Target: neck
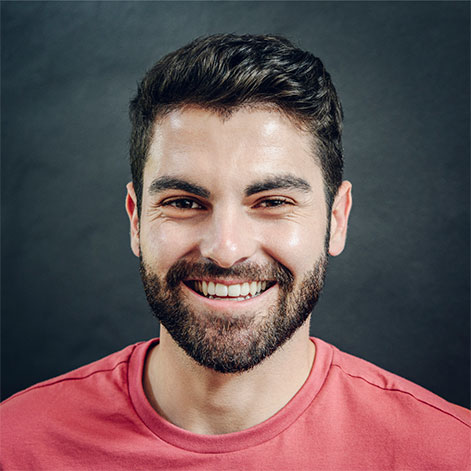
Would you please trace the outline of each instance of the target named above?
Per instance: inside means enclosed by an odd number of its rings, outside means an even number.
[[[146,361],[144,377],[144,390],[153,408],[165,419],[183,429],[200,434],[224,434],[243,430],[263,422],[283,408],[303,385],[309,375],[315,357],[315,346],[309,339],[309,322],[306,322],[286,344],[254,368],[243,373],[229,374],[220,373],[202,366],[187,356],[173,340],[165,329],[161,328],[161,342],[150,352]]]

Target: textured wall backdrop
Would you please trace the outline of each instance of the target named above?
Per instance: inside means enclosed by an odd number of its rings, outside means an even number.
[[[131,254],[128,241],[128,224],[124,209],[125,183],[130,179],[127,161],[127,104],[144,72],[161,56],[198,36],[219,32],[284,34],[323,59],[342,98],[346,116],[344,140],[347,178],[353,182],[354,205],[347,249],[331,263],[325,292],[313,317],[312,334],[418,383],[453,402],[469,405],[469,2],[203,2],[1,2],[2,39],[1,87],[2,97],[2,379],[3,398],[36,382],[85,364],[131,343],[157,335],[159,330],[149,312],[140,283],[137,260]]]

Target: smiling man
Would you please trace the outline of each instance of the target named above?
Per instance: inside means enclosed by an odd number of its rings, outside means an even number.
[[[146,74],[131,105],[131,160],[132,182],[127,185],[126,208],[130,220],[132,252],[140,259],[140,271],[149,305],[162,326],[160,338],[136,344],[97,362],[31,388],[10,398],[2,405],[2,456],[4,469],[73,469],[304,470],[469,469],[470,413],[409,382],[309,336],[309,320],[323,286],[328,258],[343,252],[352,200],[350,183],[342,180],[341,107],[331,80],[319,59],[279,37],[219,35],[197,40],[162,59]]]
[[[311,150],[311,135],[296,128],[288,117],[261,105],[237,109],[223,119],[218,113],[189,105],[171,112],[160,121],[152,139],[144,172],[141,215],[133,185],[129,184],[127,205],[132,227],[132,245],[135,255],[141,257],[141,272],[149,304],[163,325],[160,346],[156,351],[179,347],[205,368],[198,374],[233,373],[250,370],[290,339],[290,356],[281,355],[279,360],[288,361],[283,367],[305,358],[305,367],[296,382],[298,388],[306,378],[312,362],[314,346],[309,340],[307,319],[319,295],[326,267],[326,244],[333,253],[339,253],[343,246],[350,203],[350,184],[346,182],[340,187],[333,209],[333,227],[330,238],[326,240],[328,217],[322,174]],[[265,368],[269,364],[260,366],[256,376]],[[173,355],[165,362],[173,362]]]

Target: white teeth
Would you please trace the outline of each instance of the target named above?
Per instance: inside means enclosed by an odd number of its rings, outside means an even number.
[[[254,296],[261,294],[261,292],[266,290],[267,286],[267,281],[259,281],[245,282],[240,284],[226,285],[219,283],[195,280],[194,287],[197,291],[212,299],[215,297],[229,297],[235,300],[249,299]]]
[[[239,297],[241,293],[241,288],[240,284],[235,284],[237,285],[230,285],[228,288],[228,295],[231,297]]]
[[[245,282],[241,285],[240,295],[243,296],[247,296],[249,294],[250,290],[249,283]]]
[[[218,283],[216,285],[216,295],[220,297],[224,297],[227,296],[228,292],[228,287],[225,285]]]

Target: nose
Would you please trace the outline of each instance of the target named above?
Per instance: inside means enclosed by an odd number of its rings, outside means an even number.
[[[252,233],[251,222],[247,214],[241,209],[231,208],[226,206],[219,208],[213,208],[213,213],[204,229],[204,233],[200,243],[200,251],[202,256],[210,260],[221,267],[228,268],[250,258],[256,251],[258,247],[258,242]]]

